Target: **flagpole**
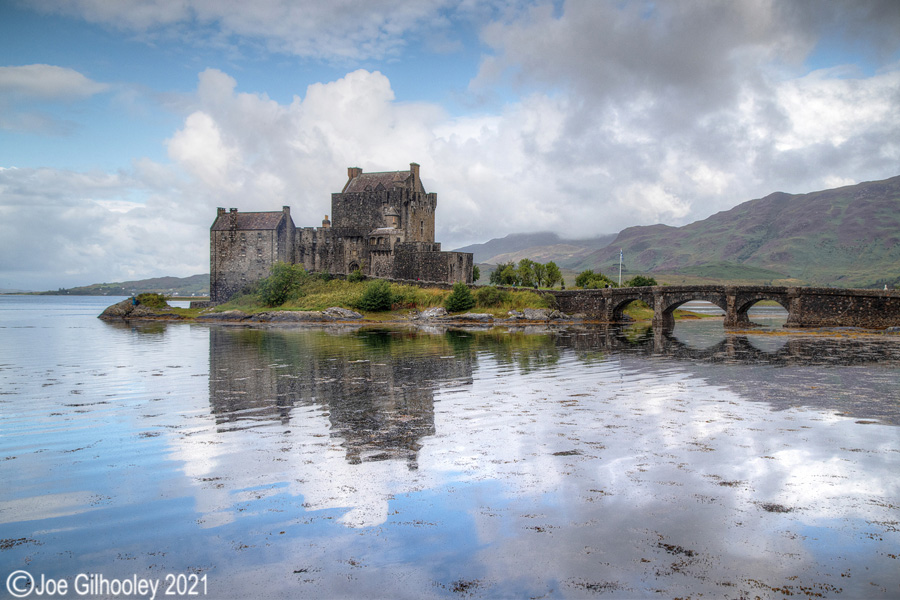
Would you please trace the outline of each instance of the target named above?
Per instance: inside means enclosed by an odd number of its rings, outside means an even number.
[[[622,284],[621,277],[622,279],[622,269],[623,255],[623,251],[620,247],[620,254],[619,273],[618,284],[620,288]]]

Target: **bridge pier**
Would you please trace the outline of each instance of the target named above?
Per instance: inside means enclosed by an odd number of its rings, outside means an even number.
[[[737,294],[734,288],[726,288],[725,295],[726,312],[723,324],[723,327],[727,329],[740,328],[748,328],[752,325],[746,310],[741,310],[739,303]]]

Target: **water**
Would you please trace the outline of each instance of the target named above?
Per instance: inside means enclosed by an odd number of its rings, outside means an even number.
[[[152,323],[130,326],[99,321],[95,316],[116,298],[0,297],[0,590],[13,570],[74,583],[88,572],[121,581],[137,577],[169,584],[194,582],[196,592],[216,598],[700,597],[900,597],[900,337],[851,331],[793,332],[781,329],[778,316],[750,316],[765,326],[746,335],[724,334],[720,319],[680,322],[670,337],[643,327],[482,331],[248,327]]]

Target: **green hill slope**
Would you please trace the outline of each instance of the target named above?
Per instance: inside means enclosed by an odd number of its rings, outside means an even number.
[[[618,269],[619,248],[624,250],[626,268],[629,273],[646,272],[706,276],[721,279],[751,279],[849,287],[865,287],[900,282],[900,176],[890,179],[799,195],[775,193],[682,227],[659,225],[629,228],[622,231],[613,243],[585,257],[574,267],[612,272]]]
[[[173,277],[161,277],[142,280],[110,283],[103,283],[45,292],[42,294],[49,295],[111,295],[118,296],[152,292],[158,293],[170,296],[209,296],[209,274],[199,274],[185,278]]]
[[[545,262],[569,256],[574,252],[579,252],[581,256],[587,254],[591,251],[604,247],[616,238],[616,234],[608,234],[588,239],[572,240],[561,238],[558,234],[549,232],[523,234],[510,234],[502,238],[496,238],[484,243],[458,248],[454,251],[473,253],[475,262],[496,264],[500,262],[517,261],[516,256],[537,260],[534,256],[540,255],[547,259],[540,262]]]

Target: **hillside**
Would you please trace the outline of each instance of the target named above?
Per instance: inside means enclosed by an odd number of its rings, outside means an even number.
[[[571,266],[577,269],[592,269],[610,273],[618,269],[619,249],[624,249],[625,269],[630,273],[674,273],[725,280],[746,279],[777,283],[804,283],[845,287],[869,287],[900,282],[900,176],[890,179],[805,194],[774,193],[763,198],[749,201],[700,221],[681,227],[658,225],[626,228],[608,247],[596,251]]]
[[[524,234],[510,234],[503,238],[496,238],[484,243],[471,245],[456,249],[455,251],[473,253],[475,262],[495,264],[528,258],[542,262],[557,261],[582,257],[609,244],[617,234],[602,235],[595,238],[576,240],[567,240],[552,232],[540,232]]]
[[[42,295],[111,295],[115,296],[130,295],[148,292],[154,292],[172,296],[207,296],[209,292],[209,274],[200,274],[184,278],[172,277],[161,277],[142,280],[110,283],[101,283],[53,291],[43,292]]]

